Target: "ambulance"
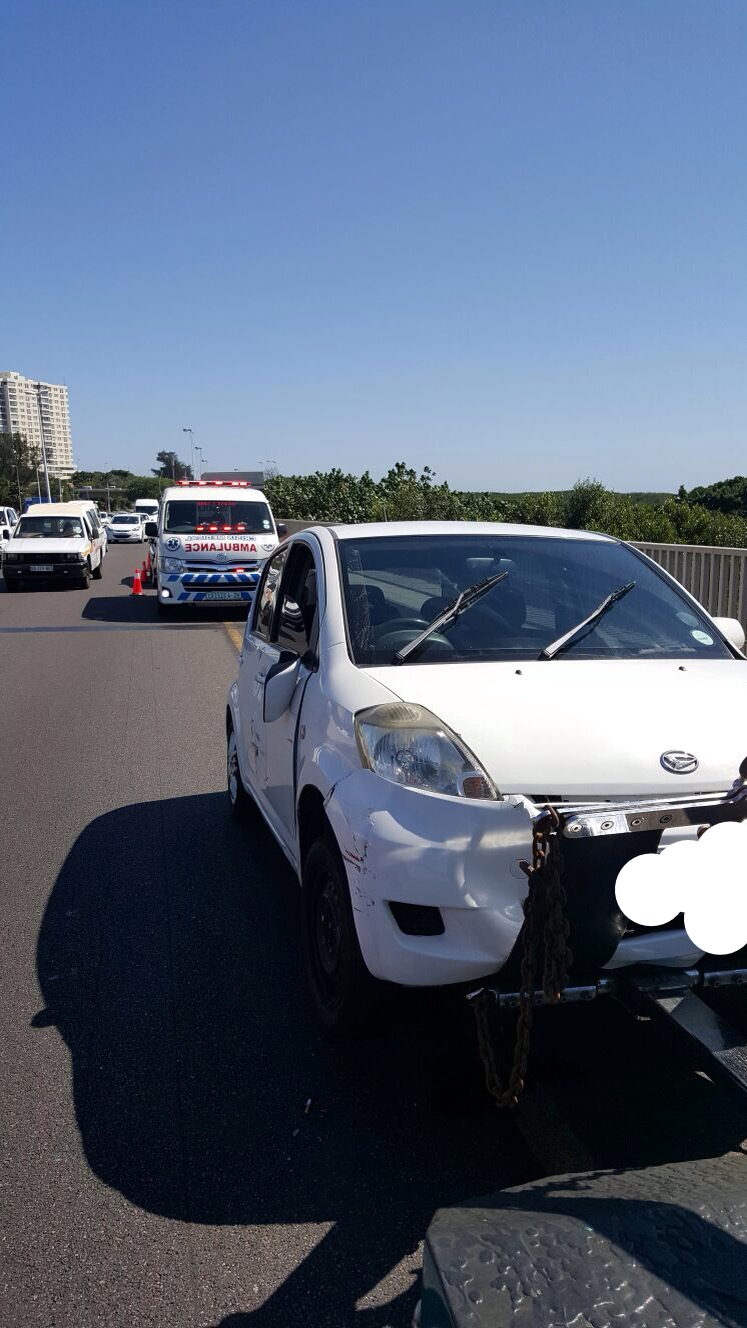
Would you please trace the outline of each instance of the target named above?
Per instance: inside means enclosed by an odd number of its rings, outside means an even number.
[[[265,494],[245,481],[220,480],[183,480],[163,491],[157,522],[149,522],[145,532],[152,537],[151,555],[155,568],[155,580],[159,613],[166,615],[180,605],[208,605],[220,603],[249,606],[264,563],[286,532],[286,526],[276,524]]]

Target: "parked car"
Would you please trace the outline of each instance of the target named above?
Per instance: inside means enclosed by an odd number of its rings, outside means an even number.
[[[14,508],[7,506],[0,506],[0,541],[7,542],[11,537],[18,520],[18,516]]]
[[[675,838],[695,837],[701,824],[743,817],[745,788],[736,774],[747,751],[747,671],[743,630],[735,620],[711,618],[669,575],[631,545],[588,532],[477,523],[395,523],[305,529],[267,560],[246,627],[237,678],[229,690],[226,715],[228,795],[237,815],[256,805],[301,880],[306,963],[316,1014],[328,1030],[352,1026],[373,999],[373,979],[420,987],[471,982],[515,968],[535,829],[557,810],[574,973],[594,973],[635,963],[689,965],[702,956],[678,922],[650,928],[632,925],[615,902],[615,881],[624,863]]]
[[[59,582],[68,581],[87,589],[91,577],[101,580],[105,553],[105,538],[101,527],[95,524],[86,504],[72,502],[32,506],[20,519],[11,539],[3,544],[2,571],[7,591],[23,590],[30,582],[54,581]]]
[[[107,537],[110,542],[136,542],[142,544],[145,538],[144,524],[139,514],[135,513],[115,513],[107,529]]]

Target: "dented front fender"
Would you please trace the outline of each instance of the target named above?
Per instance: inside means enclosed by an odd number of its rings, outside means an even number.
[[[528,882],[519,862],[531,858],[533,805],[520,797],[494,801],[438,796],[399,786],[363,768],[338,782],[326,799],[326,810],[346,867],[358,937],[366,964],[375,976],[406,985],[438,985],[467,981],[496,972],[506,962],[521,929]],[[389,906],[392,901],[438,908],[445,928],[442,935],[406,935],[399,929]]]

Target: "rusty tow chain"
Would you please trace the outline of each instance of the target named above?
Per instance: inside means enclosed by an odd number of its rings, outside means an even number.
[[[512,1065],[504,1085],[497,1069],[489,1022],[490,992],[483,988],[471,1001],[475,1016],[478,1045],[484,1068],[487,1089],[499,1107],[515,1107],[523,1090],[530,1045],[538,952],[541,939],[544,951],[543,991],[546,1001],[560,1001],[572,957],[568,944],[569,928],[565,910],[566,894],[562,873],[562,854],[559,835],[560,819],[554,807],[549,809],[534,822],[532,863],[521,863],[528,877],[528,891],[523,905],[524,917],[518,1012]]]

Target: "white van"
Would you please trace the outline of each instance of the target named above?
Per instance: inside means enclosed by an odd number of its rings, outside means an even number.
[[[7,591],[18,591],[31,581],[51,580],[72,582],[87,589],[90,578],[101,579],[106,545],[103,531],[93,504],[85,502],[35,504],[21,517],[10,539],[2,543],[2,571]]]
[[[134,507],[135,512],[145,514],[148,519],[157,520],[158,515],[159,503],[158,499],[140,498],[135,500]]]
[[[264,562],[277,546],[287,528],[276,524],[265,494],[244,481],[214,480],[184,480],[165,490],[161,499],[157,526],[149,524],[148,532],[152,537],[151,554],[156,567],[156,583],[159,613],[168,613],[173,606],[224,602],[238,605],[251,602]]]

